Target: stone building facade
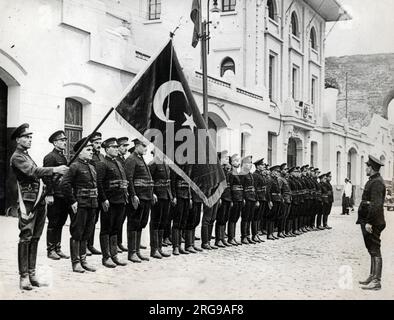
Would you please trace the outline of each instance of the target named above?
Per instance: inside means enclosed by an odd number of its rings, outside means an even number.
[[[271,164],[286,162],[291,166],[308,163],[327,171],[332,170],[339,200],[344,177],[349,174],[358,188],[365,180],[361,163],[370,152],[393,163],[392,140],[386,132],[384,119],[376,118],[378,129],[370,127],[363,131],[335,122],[336,95],[324,90],[325,65],[324,44],[326,22],[350,18],[335,0],[326,0],[323,4],[317,0],[219,0],[218,4],[221,11],[218,25],[211,25],[210,53],[208,58],[209,126],[216,129],[217,149],[226,149],[233,153],[263,157]],[[191,46],[193,24],[189,18],[192,1],[162,0],[57,0],[11,1],[0,0],[0,39],[1,119],[7,119],[6,130],[4,120],[1,127],[9,132],[22,122],[29,122],[34,133],[32,156],[39,164],[51,147],[47,140],[49,134],[60,128],[65,128],[69,139],[69,148],[82,136],[88,135],[147,61],[164,43],[174,29],[179,25],[174,40],[175,48],[197,102],[202,109],[202,81],[200,63],[200,50]],[[111,116],[101,129],[105,137],[128,134]],[[1,157],[3,178],[7,169],[7,157],[13,148],[12,141],[4,142]],[[384,134],[384,143],[375,143],[380,134]],[[13,181],[9,181],[7,190],[12,190]],[[391,168],[386,177],[392,176]],[[203,7],[203,17],[207,8]]]

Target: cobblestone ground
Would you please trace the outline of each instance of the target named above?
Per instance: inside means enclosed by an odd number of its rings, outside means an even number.
[[[298,237],[266,242],[260,244],[234,247],[185,256],[183,255],[160,260],[152,260],[139,264],[130,263],[125,267],[107,269],[102,266],[100,256],[88,257],[90,263],[97,267],[98,271],[94,273],[77,274],[72,272],[70,260],[53,261],[46,258],[45,234],[39,242],[38,275],[50,285],[45,288],[38,288],[29,292],[23,292],[18,289],[17,254],[18,231],[16,218],[0,217],[0,299],[189,299],[340,299],[394,299],[394,212],[386,212],[387,227],[383,234],[383,289],[378,292],[367,292],[359,289],[358,280],[365,278],[369,271],[369,257],[363,243],[359,226],[355,225],[355,213],[345,217],[339,214],[339,207],[334,209],[329,221],[333,229],[308,233]],[[69,252],[68,243],[68,229],[63,233],[64,251]],[[145,231],[143,243],[148,244],[148,235]],[[122,253],[121,257],[127,260],[127,253]],[[143,250],[146,256],[150,250]]]

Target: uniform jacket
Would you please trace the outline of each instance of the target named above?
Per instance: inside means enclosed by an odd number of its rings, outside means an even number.
[[[145,162],[142,156],[138,155],[135,151],[125,160],[125,168],[127,179],[129,183],[129,193],[131,197],[136,196],[140,199],[148,201],[153,199],[153,181],[148,166]]]
[[[123,155],[118,155],[117,158],[117,159],[122,165],[124,168],[126,159]]]
[[[93,156],[91,162],[96,168],[97,163],[103,161],[104,159],[104,155],[99,152],[93,151]]]
[[[253,174],[249,172],[249,173],[241,175],[241,180],[244,192],[244,199],[250,201],[257,201],[255,189],[255,184],[253,176]]]
[[[67,165],[67,160],[64,154],[61,150],[54,149],[44,157],[43,164],[44,167],[54,167],[62,165]],[[43,177],[43,180],[46,186],[47,195],[52,196],[59,197],[63,197],[60,187],[60,180],[58,175],[55,174],[51,177]]]
[[[232,201],[231,192],[231,186],[230,177],[231,167],[227,165],[223,165],[223,170],[225,174],[227,185],[221,196],[221,199],[227,201],[231,202]]]
[[[385,183],[380,174],[381,173],[377,173],[370,177],[365,186],[362,196],[362,200],[359,207],[358,212],[358,217],[357,224],[361,224],[368,223],[372,225],[385,225],[384,210],[384,202],[386,191]]]
[[[321,191],[321,196],[323,204],[329,204],[329,189],[326,182],[321,182],[319,183]]]
[[[330,182],[327,181],[326,184],[329,191],[328,190],[328,195],[329,203],[333,203],[334,201],[333,188]]]
[[[291,190],[288,181],[285,177],[281,176],[279,176],[278,179],[278,181],[281,192],[283,198],[285,203],[290,204],[292,199],[291,194]]]
[[[10,160],[10,164],[12,169],[16,176],[17,182],[18,180],[21,190],[22,200],[35,203],[37,199],[39,192],[39,179],[46,177],[51,178],[53,175],[53,167],[38,167],[25,149],[18,145]]]
[[[154,183],[154,192],[158,199],[168,200],[172,200],[173,198],[171,187],[171,173],[170,168],[167,163],[162,162],[160,163],[154,159],[149,165],[149,169]]]
[[[102,203],[107,200],[111,203],[118,204],[126,204],[128,196],[127,187],[128,183],[125,171],[123,166],[116,158],[112,159],[108,156],[105,156],[104,160],[97,163],[96,169],[97,171],[97,180],[99,199]]]
[[[292,204],[297,205],[301,204],[300,203],[300,196],[301,198],[300,190],[301,192],[300,184],[297,183],[297,178],[293,176],[289,176],[288,183],[289,181],[289,187],[291,191],[292,197]]]
[[[89,162],[78,159],[70,165],[70,169],[64,176],[60,184],[60,187],[67,203],[71,205],[77,201],[79,207],[96,208],[98,207],[98,202],[97,198],[98,194],[97,185],[97,175],[95,167]]]
[[[282,202],[283,199],[281,193],[279,182],[277,178],[273,176],[271,176],[270,187],[270,192],[271,201],[274,202]]]
[[[231,187],[232,200],[235,201],[243,201],[244,197],[242,181],[241,182],[241,177],[237,172],[237,171],[233,169],[230,173],[229,175],[229,179]]]
[[[191,199],[191,189],[188,183],[178,175],[174,172],[171,180],[173,184],[172,185],[175,192],[177,198],[182,199]],[[190,169],[192,168],[188,168],[185,166],[182,168],[186,174],[191,174]]]
[[[269,179],[268,181],[267,177],[257,170],[253,173],[254,183],[255,183],[256,195],[258,201],[268,201],[267,194],[267,190],[269,182]]]

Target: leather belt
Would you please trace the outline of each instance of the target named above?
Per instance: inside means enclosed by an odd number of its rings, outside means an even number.
[[[98,192],[97,188],[93,188],[95,189],[77,189],[76,196],[79,197],[83,197],[94,198],[98,196]]]
[[[254,186],[249,186],[245,188],[244,191],[247,192],[255,192],[255,190]]]
[[[188,183],[184,181],[179,181],[178,179],[177,183],[177,187],[182,188],[188,188],[189,186],[189,184]]]
[[[243,186],[239,185],[233,185],[232,188],[233,191],[243,191]]]
[[[367,204],[367,205],[371,204],[371,202],[366,200],[362,200],[361,203],[362,204]]]
[[[154,185],[154,184],[153,180],[139,179],[135,179],[133,182],[134,186],[137,187],[153,187]]]
[[[155,181],[154,182],[154,186],[157,187],[169,187],[170,185],[171,180],[169,179],[159,179]]]
[[[126,180],[111,180],[113,181],[109,181],[109,189],[127,189],[128,185],[128,181]]]

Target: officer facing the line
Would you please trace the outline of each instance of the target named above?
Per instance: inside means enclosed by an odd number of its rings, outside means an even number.
[[[18,265],[20,277],[20,289],[25,290],[32,290],[32,286],[39,287],[45,285],[39,282],[35,274],[38,243],[44,227],[46,215],[45,202],[43,198],[43,183],[40,178],[46,177],[51,178],[54,174],[63,175],[68,171],[68,167],[64,165],[53,167],[38,167],[28,153],[32,143],[32,133],[29,129],[29,124],[25,123],[15,129],[11,135],[11,139],[16,140],[17,146],[10,160],[11,167],[16,176],[19,201],[18,225],[20,230],[18,248]]]

